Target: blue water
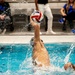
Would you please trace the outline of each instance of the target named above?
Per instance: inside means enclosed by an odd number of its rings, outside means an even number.
[[[38,70],[38,71],[34,73],[33,71],[32,58],[31,59],[32,53],[32,47],[28,44],[6,44],[8,45],[4,44],[0,44],[0,75],[75,75],[75,72],[73,71],[69,72],[71,71],[65,71],[63,67],[65,63],[64,58],[65,60],[65,58],[68,54],[70,50],[71,50],[71,54],[70,54],[68,58],[68,62],[73,62],[71,63],[75,64],[75,43],[48,43],[49,44],[45,44],[45,46],[48,51],[50,58],[50,62],[53,66],[52,68],[48,68],[50,69],[45,71],[43,70]],[[71,49],[71,45],[73,44],[73,48]]]

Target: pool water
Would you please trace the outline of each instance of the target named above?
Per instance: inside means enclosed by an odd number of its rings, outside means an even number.
[[[47,43],[49,44],[45,44],[45,46],[48,51],[50,58],[50,62],[52,66],[46,69],[39,68],[35,67],[37,69],[35,73],[33,69],[34,67],[32,63],[32,56],[31,58],[32,54],[32,47],[28,44],[6,44],[8,45],[4,44],[0,44],[0,75],[75,75],[75,72],[71,70],[65,71],[63,67],[65,63],[69,62],[73,62],[71,63],[75,64],[75,43]]]

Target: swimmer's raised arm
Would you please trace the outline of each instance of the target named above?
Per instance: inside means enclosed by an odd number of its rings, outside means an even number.
[[[34,28],[34,38],[36,41],[40,41],[40,25],[34,22],[31,18],[30,16],[30,22],[31,24]]]
[[[32,41],[33,41],[32,44],[33,42],[32,47],[33,47],[32,58],[34,64],[32,64],[38,67],[48,66],[46,67],[50,66],[50,62],[48,52],[45,47],[43,42],[40,38],[40,25],[35,22],[31,19],[31,16],[30,18],[30,22],[34,29],[34,37]]]

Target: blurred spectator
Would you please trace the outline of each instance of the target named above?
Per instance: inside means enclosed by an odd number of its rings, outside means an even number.
[[[0,30],[3,35],[6,31],[8,25],[10,25],[9,29],[10,27],[10,31],[14,31],[12,30],[14,29],[11,23],[11,13],[9,3],[4,1],[5,0],[0,0]]]
[[[63,20],[61,20],[65,22],[63,22],[63,26],[62,30],[65,31],[66,29],[66,23],[65,25],[67,19],[70,29],[73,29],[74,27],[73,20],[75,20],[75,0],[68,0],[66,4],[62,7],[60,11],[62,16],[63,16]]]
[[[48,27],[47,25],[45,29],[47,32],[47,34],[55,34],[57,33],[53,32],[52,28],[53,16],[50,8],[48,2],[48,0],[35,0],[35,1],[36,10],[39,10],[43,13],[43,15],[44,13],[47,18],[48,22],[47,21]]]

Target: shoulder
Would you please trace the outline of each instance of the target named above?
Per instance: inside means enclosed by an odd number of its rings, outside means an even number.
[[[67,4],[64,4],[63,8],[66,8]]]
[[[67,4],[64,4],[64,6],[67,6]]]

